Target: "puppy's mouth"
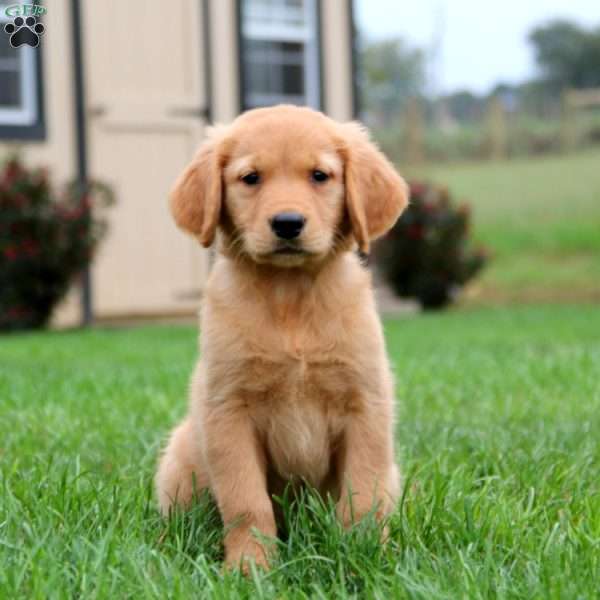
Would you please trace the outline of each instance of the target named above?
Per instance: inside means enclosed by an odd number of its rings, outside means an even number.
[[[294,243],[282,243],[278,244],[268,252],[257,256],[258,262],[275,264],[281,266],[299,266],[315,254],[298,244]]]
[[[278,247],[274,250],[273,254],[278,255],[305,255],[309,253],[302,248],[294,245],[283,245]]]

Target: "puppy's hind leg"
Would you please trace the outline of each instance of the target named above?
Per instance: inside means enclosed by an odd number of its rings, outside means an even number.
[[[174,504],[185,508],[189,506],[194,494],[209,486],[208,474],[203,464],[197,430],[188,416],[171,434],[168,444],[159,462],[158,470],[155,479],[155,484],[160,508],[163,515],[167,515]]]

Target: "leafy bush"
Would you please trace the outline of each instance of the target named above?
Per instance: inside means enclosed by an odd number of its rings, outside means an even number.
[[[18,158],[10,158],[0,171],[0,330],[26,329],[43,326],[48,320],[55,305],[66,293],[73,280],[90,263],[95,247],[105,231],[105,222],[93,208],[108,205],[113,198],[105,186],[95,183],[83,189],[72,183],[59,195],[51,188],[45,169],[27,170]]]
[[[424,309],[435,309],[443,307],[452,301],[460,287],[477,274],[487,261],[487,255],[484,249],[473,249],[469,240],[469,228],[470,214],[467,206],[454,207],[447,189],[421,183],[412,183],[410,205],[391,231],[378,243],[375,255],[384,277],[399,296],[418,299]]]

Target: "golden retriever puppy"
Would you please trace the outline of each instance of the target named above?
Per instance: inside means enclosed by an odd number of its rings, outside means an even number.
[[[247,567],[248,558],[266,567],[269,554],[258,537],[277,535],[272,493],[281,493],[287,483],[303,482],[336,499],[340,521],[346,526],[373,509],[379,518],[390,512],[399,493],[399,475],[394,459],[393,426],[394,392],[381,326],[375,307],[369,274],[361,265],[354,250],[368,251],[369,241],[387,232],[407,204],[407,185],[357,123],[340,124],[309,108],[279,106],[248,111],[228,126],[215,128],[174,186],[170,201],[175,222],[207,247],[218,239],[218,255],[207,283],[201,314],[201,357],[191,382],[189,415],[173,432],[158,467],[156,486],[161,509],[166,515],[174,504],[188,505],[195,490],[208,488],[216,500],[225,525],[226,565]]]

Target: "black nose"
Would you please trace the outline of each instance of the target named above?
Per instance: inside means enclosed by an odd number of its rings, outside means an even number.
[[[305,219],[303,215],[293,212],[283,212],[275,215],[270,221],[271,228],[277,237],[287,240],[293,239],[299,236],[305,223]]]

